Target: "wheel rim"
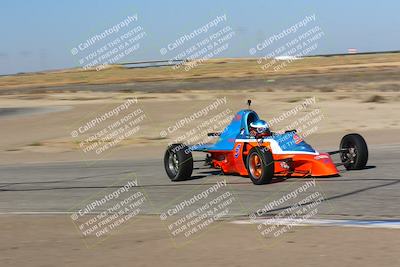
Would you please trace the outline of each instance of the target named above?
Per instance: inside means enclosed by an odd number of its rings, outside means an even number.
[[[260,179],[262,175],[263,168],[262,167],[262,163],[261,159],[258,154],[255,153],[250,156],[249,165],[250,172],[253,177],[257,179]]]
[[[357,157],[357,150],[354,144],[350,143],[345,143],[342,148],[345,149],[347,149],[347,151],[341,154],[341,158],[342,162],[351,164],[354,163]]]
[[[168,160],[168,165],[171,172],[175,175],[178,173],[179,167],[179,161],[177,156],[176,153],[170,152]]]

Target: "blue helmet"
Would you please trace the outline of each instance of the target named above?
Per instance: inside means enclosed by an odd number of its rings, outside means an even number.
[[[258,120],[256,121],[255,121],[251,123],[250,122],[250,127],[255,128],[258,133],[262,133],[266,132],[269,128],[269,127],[267,122],[263,120]]]

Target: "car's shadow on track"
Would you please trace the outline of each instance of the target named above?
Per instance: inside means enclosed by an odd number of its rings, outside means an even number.
[[[226,175],[221,172],[222,171],[216,170],[217,171],[211,170],[213,171],[206,171],[198,172],[204,175],[195,175],[188,179],[186,180],[194,180],[190,178],[196,177],[195,178],[195,179],[199,179],[208,177],[213,176],[220,176],[222,177]],[[227,184],[252,184],[250,178],[247,176],[242,176],[238,174],[227,174],[230,176],[241,178],[243,178],[243,182],[228,182],[227,180]],[[274,184],[286,181],[289,178],[287,177],[274,177],[270,184]]]
[[[373,169],[377,167],[375,165],[371,165],[370,166],[366,166],[362,169],[364,170],[365,169]]]
[[[352,172],[356,172],[365,170],[377,168],[375,165],[367,165],[369,166],[365,166],[364,168],[356,170],[350,170],[344,169],[340,171],[342,172],[350,172],[348,171]]]

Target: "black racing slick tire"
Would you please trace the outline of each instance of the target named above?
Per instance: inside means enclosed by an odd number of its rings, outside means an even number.
[[[340,149],[345,151],[341,153],[341,160],[347,170],[357,170],[365,168],[368,160],[368,148],[366,142],[362,136],[356,133],[352,133],[344,136],[341,141],[340,145]]]
[[[249,176],[254,185],[258,185],[267,184],[271,182],[274,175],[274,164],[273,157],[271,151],[264,148],[257,147],[253,147],[249,152],[248,156],[247,154],[246,164]]]
[[[164,166],[167,174],[171,181],[182,181],[190,178],[192,174],[193,170],[193,159],[192,154],[190,150],[186,145],[182,144],[171,144],[167,149],[164,156]]]

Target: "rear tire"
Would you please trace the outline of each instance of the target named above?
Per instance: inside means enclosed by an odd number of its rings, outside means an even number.
[[[247,159],[247,168],[249,176],[253,183],[253,184],[257,185],[266,184],[271,182],[274,175],[274,163],[272,154],[270,150],[266,150],[265,148],[253,147],[249,152]]]
[[[167,174],[171,181],[182,181],[190,178],[192,174],[193,170],[193,159],[192,154],[190,150],[186,145],[182,144],[173,144],[168,147],[165,153],[164,158],[164,166]]]
[[[340,145],[340,149],[348,149],[348,152],[341,152],[341,160],[347,170],[357,170],[365,168],[368,160],[368,148],[366,143],[363,137],[358,134],[354,133],[350,134],[344,136],[341,141]]]

